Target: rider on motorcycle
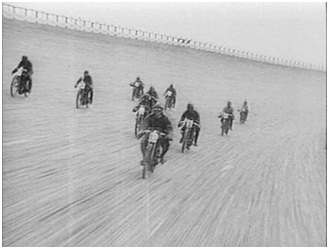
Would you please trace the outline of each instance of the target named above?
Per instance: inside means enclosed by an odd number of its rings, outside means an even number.
[[[148,94],[151,99],[151,107],[155,106],[155,103],[156,105],[158,99],[158,95],[154,88],[155,87],[150,87],[149,91],[144,95]]]
[[[198,136],[199,138],[200,126],[200,116],[198,112],[194,110],[194,106],[192,104],[188,104],[187,107],[187,109],[183,114],[178,125],[179,128],[183,123],[182,123],[186,117],[187,118],[194,121],[194,122],[198,124],[199,125],[195,125],[195,133],[194,146],[197,146]],[[180,139],[180,143],[182,143],[183,142],[184,134],[186,127],[184,126],[181,130],[182,138]]]
[[[167,97],[172,97],[173,102],[172,103],[174,109],[176,101],[176,96],[177,94],[175,88],[174,89],[173,85],[172,83],[166,91],[165,91],[164,95],[167,99]],[[169,96],[169,92],[171,92],[171,96]]]
[[[170,145],[169,141],[172,141],[173,135],[173,130],[172,125],[168,118],[164,115],[163,110],[161,106],[157,104],[152,109],[152,113],[151,113],[145,118],[143,123],[142,126],[142,131],[146,130],[150,128],[154,128],[159,131],[165,134],[165,136],[160,138],[159,144],[163,147],[162,153],[160,156],[160,161],[163,165],[165,162],[164,157],[168,150]],[[144,135],[142,140],[141,143],[141,149],[143,157],[144,158],[148,141],[148,135]],[[143,164],[143,160],[142,159],[141,164]]]
[[[137,112],[139,110],[140,106],[144,106],[145,110],[144,117],[145,117],[151,112],[152,104],[152,97],[148,94],[146,93],[141,99],[139,104],[135,107],[133,108],[132,112]]]
[[[88,70],[84,71],[84,76],[79,78],[80,79],[76,82],[75,87],[75,89],[82,80],[85,84],[84,92],[84,96],[87,97],[90,91],[91,94],[90,99],[90,103],[94,102],[93,101],[93,82],[91,76],[90,77]]]
[[[142,96],[144,89],[144,84],[140,79],[140,77],[137,77],[135,81],[130,84],[130,86],[131,86],[137,89],[137,91],[139,91]]]
[[[155,98],[157,100],[158,99],[158,95],[154,88],[155,87],[150,87],[149,91],[147,93],[151,96]]]
[[[29,87],[28,92],[31,93],[32,83],[32,79],[31,77],[33,73],[33,67],[31,62],[29,61],[27,56],[23,55],[22,58],[22,59],[18,65],[12,72],[12,74],[13,74],[18,71],[19,68],[21,67],[27,71],[27,76],[26,80],[28,81],[29,85]]]
[[[247,118],[249,110],[248,102],[245,100],[242,107],[239,111],[241,112],[245,112],[245,121],[247,121]]]
[[[231,114],[230,116],[229,114],[230,130],[234,130],[232,128],[234,117],[233,113],[234,111],[232,107],[232,105],[231,101],[228,101],[227,104],[227,106],[223,109],[223,113]],[[220,113],[219,118],[221,118],[221,122],[223,125],[223,119],[224,121],[223,114],[221,114]]]

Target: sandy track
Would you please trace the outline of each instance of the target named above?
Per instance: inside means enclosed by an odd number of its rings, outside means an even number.
[[[270,66],[197,51],[78,32],[3,19],[3,246],[326,246],[326,158],[325,74],[321,73]],[[131,112],[135,103],[129,100],[131,90],[128,85],[139,74],[149,87],[152,83],[160,95],[171,82],[176,86],[179,95],[177,109],[167,112],[175,126],[189,101],[193,102],[201,115],[202,127],[199,146],[184,154],[180,153],[178,130],[169,152],[166,164],[159,166],[149,180],[141,179],[139,142],[133,136],[134,117]],[[33,92],[29,98],[11,98],[9,93],[10,73],[23,53],[27,54],[33,62],[35,72]],[[243,127],[237,123],[228,137],[221,137],[217,115],[229,97],[236,110],[246,97],[252,105],[249,121]],[[85,69],[89,70],[95,82],[95,104],[89,109],[75,109],[75,94],[74,83]]]

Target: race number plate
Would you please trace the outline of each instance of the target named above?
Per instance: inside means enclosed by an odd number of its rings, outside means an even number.
[[[138,113],[141,115],[144,115],[145,111],[145,109],[142,105],[139,109]]]
[[[84,89],[86,84],[84,82],[80,82],[79,87],[79,89]]]
[[[186,123],[187,121],[186,126],[188,128],[192,128],[193,126],[194,121],[189,119],[187,119]]]
[[[159,135],[155,132],[151,132],[149,136],[149,137],[148,141],[152,143],[156,143],[158,139]]]

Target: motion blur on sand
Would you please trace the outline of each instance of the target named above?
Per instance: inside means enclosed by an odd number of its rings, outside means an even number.
[[[3,246],[255,246],[326,246],[326,73],[269,65],[196,50],[75,31],[3,18],[3,211]],[[159,165],[149,179],[143,180],[139,162],[141,158],[139,141],[134,137],[134,116],[131,110],[138,103],[131,101],[131,88],[128,84],[139,75],[148,88],[152,85],[161,95],[172,82],[178,92],[177,107],[167,112],[174,126],[175,135],[164,165]],[[202,126],[198,146],[184,154],[180,152],[178,120],[190,101],[200,114]],[[32,94],[28,98],[20,97],[12,98],[10,94],[11,73],[23,54],[28,55],[34,66]],[[220,137],[220,123],[217,117],[230,98],[236,111],[247,98],[251,108],[247,123],[241,126],[237,121],[228,136]],[[87,68],[94,81],[94,103],[90,109],[76,109],[74,84]]]

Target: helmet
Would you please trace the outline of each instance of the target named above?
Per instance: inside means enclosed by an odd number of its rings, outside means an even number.
[[[232,104],[230,100],[229,102],[228,100],[227,105],[231,105]]]
[[[139,78],[138,76],[136,80],[140,80],[140,76]]]
[[[84,74],[88,74],[89,73],[86,69],[84,72]]]
[[[29,58],[27,56],[23,55],[22,58],[22,60],[27,60]]]
[[[187,106],[187,109],[193,109],[194,108],[193,104],[189,103]]]
[[[162,112],[163,111],[163,107],[162,107],[158,104],[157,104],[153,106],[152,111],[161,111]]]
[[[170,87],[173,88],[173,84],[171,84]]]

